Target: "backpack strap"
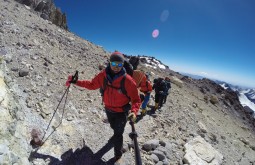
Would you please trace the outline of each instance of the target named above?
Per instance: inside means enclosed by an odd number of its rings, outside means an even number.
[[[100,87],[100,91],[102,99],[101,105],[102,104],[103,106],[103,102],[104,92],[106,88],[108,82],[107,78],[104,78],[103,84],[104,85]]]
[[[121,81],[120,86],[121,92],[129,98],[127,95],[127,92],[125,88],[125,85],[126,73],[123,75],[123,77]]]
[[[103,97],[104,93],[105,90],[108,82],[107,78],[104,78],[104,80],[103,84],[100,88],[100,92],[102,97]]]
[[[120,83],[120,88],[118,88],[108,84],[108,82],[107,78],[104,78],[103,86],[100,88],[100,92],[102,97],[102,101],[103,103],[103,98],[105,89],[109,86],[109,87],[117,89],[120,89],[123,94],[130,99],[130,98],[127,94],[127,92],[125,88],[126,72],[123,76],[123,77]]]

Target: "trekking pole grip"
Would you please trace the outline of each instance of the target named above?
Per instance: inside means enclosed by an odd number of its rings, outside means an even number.
[[[72,76],[72,80],[71,81],[72,83],[76,83],[78,79],[78,71],[76,70],[75,74]]]

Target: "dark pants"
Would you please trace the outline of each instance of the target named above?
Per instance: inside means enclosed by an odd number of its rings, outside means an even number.
[[[163,97],[165,97],[161,94],[157,93],[155,95],[155,103],[158,103],[158,106],[161,107],[162,107]]]
[[[106,111],[107,117],[111,127],[114,131],[113,140],[114,148],[114,152],[116,157],[120,157],[122,156],[123,138],[124,129],[127,122],[127,115],[124,113],[117,113],[111,112],[107,110]]]
[[[169,95],[164,95],[163,98],[163,104],[165,104],[167,99],[167,96]]]

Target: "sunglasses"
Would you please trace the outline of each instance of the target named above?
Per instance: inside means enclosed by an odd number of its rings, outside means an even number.
[[[123,67],[123,63],[121,63],[111,62],[111,66],[116,67]]]

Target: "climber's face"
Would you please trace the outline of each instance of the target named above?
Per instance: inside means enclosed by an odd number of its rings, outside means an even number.
[[[118,62],[111,62],[110,64],[111,70],[115,73],[116,73],[120,72],[121,68],[122,70],[123,64],[124,63]]]

